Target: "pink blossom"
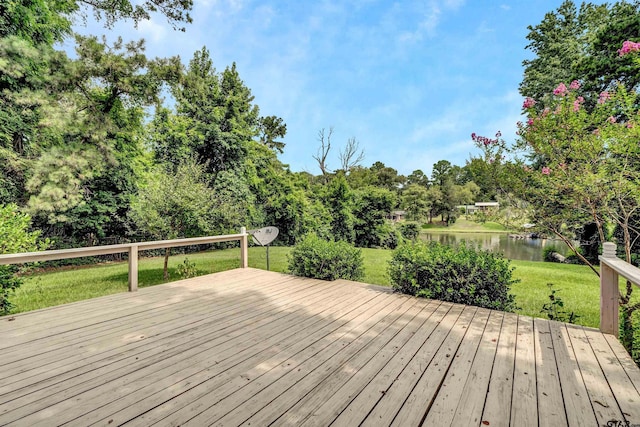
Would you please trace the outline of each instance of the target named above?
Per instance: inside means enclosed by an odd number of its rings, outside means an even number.
[[[576,90],[580,88],[580,84],[577,80],[573,80],[570,85],[569,88],[573,90]]]
[[[626,127],[629,129],[633,128],[634,126],[632,122],[627,122]]]
[[[616,118],[612,116],[611,116],[606,120],[610,123],[616,123]]]
[[[610,92],[604,91],[599,95],[598,103],[600,104],[604,104],[607,100],[611,98]]]
[[[599,136],[600,134],[600,129],[598,128],[596,128],[593,132],[594,135]]]
[[[543,167],[541,171],[542,173],[542,174],[546,175],[550,175],[550,168],[546,167]]]
[[[501,131],[499,131],[495,134],[496,138],[500,138],[502,136]]]
[[[560,83],[554,90],[554,95],[558,96],[562,96],[566,95],[568,90],[567,89],[566,85],[564,83]]]
[[[628,40],[623,42],[622,48],[618,50],[619,57],[620,56],[624,56],[632,52],[640,52],[640,43],[636,43]]]
[[[523,108],[526,109],[530,108],[534,106],[536,102],[535,101],[533,98],[527,97],[523,103]]]
[[[581,96],[579,96],[573,103],[573,112],[578,112],[580,108],[581,104],[585,103],[584,102],[584,98]]]
[[[534,124],[534,120],[533,118],[529,118],[527,121],[527,123],[530,127],[531,126]]]

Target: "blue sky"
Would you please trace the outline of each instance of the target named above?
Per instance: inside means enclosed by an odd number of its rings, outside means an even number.
[[[110,40],[119,35],[128,40],[144,38],[147,42],[147,55],[163,57],[179,55],[186,65],[196,50],[206,45],[219,72],[235,61],[241,76],[254,95],[262,114],[282,117],[287,124],[286,148],[280,159],[296,171],[319,172],[313,157],[319,145],[317,137],[319,129],[334,127],[329,168],[339,168],[338,152],[350,137],[355,137],[365,151],[364,167],[380,161],[406,175],[419,168],[429,174],[433,164],[442,158],[462,166],[475,150],[470,138],[471,132],[491,136],[500,130],[508,142],[513,141],[523,102],[517,88],[523,74],[522,61],[532,55],[526,50],[527,25],[537,25],[548,11],[556,10],[562,0],[510,1],[421,0],[284,1],[272,0],[194,0],[193,20],[184,33],[174,31],[161,15],[134,28],[132,22],[120,22],[111,31],[91,22],[76,27],[76,31],[86,34],[106,34]]]

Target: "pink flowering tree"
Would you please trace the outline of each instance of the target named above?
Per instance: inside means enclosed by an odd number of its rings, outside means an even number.
[[[526,123],[518,123],[519,147],[524,150],[531,163],[524,167],[527,173],[521,196],[531,203],[537,223],[562,240],[598,275],[598,270],[573,246],[574,231],[586,223],[595,223],[600,243],[611,240],[614,227],[622,231],[617,242],[624,247],[625,257],[628,262],[632,261],[631,250],[640,235],[636,220],[640,215],[640,114],[638,93],[626,91],[621,85],[615,91],[599,93],[595,108],[586,110],[578,81],[568,85],[561,83],[545,101],[546,108],[540,112],[533,108],[532,100],[525,100],[523,108],[528,117]],[[640,304],[630,304],[632,287],[629,283],[625,294],[620,297],[623,310],[623,338],[628,349],[632,347],[632,332],[631,317],[634,311],[640,308]]]
[[[548,108],[540,112],[535,111],[529,100],[525,100],[523,107],[528,116],[527,123],[519,123],[520,146],[533,161],[527,178],[529,182],[527,198],[539,205],[537,212],[547,229],[561,239],[574,250],[572,242],[574,229],[589,220],[596,224],[601,242],[606,241],[606,224],[616,224],[629,233],[623,244],[629,261],[631,246],[639,234],[633,230],[630,220],[640,207],[640,191],[634,194],[633,190],[640,182],[638,166],[634,166],[634,162],[640,162],[640,137],[635,93],[628,93],[622,86],[613,92],[604,92],[599,95],[596,107],[590,112],[583,107],[584,99],[579,93],[579,82],[572,82],[570,86],[561,83],[547,101]],[[584,257],[584,262],[597,271]]]

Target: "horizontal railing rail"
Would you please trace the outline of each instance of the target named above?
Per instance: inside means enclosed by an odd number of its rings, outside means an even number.
[[[618,335],[619,329],[619,302],[620,298],[619,287],[619,276],[623,277],[635,285],[640,287],[640,269],[624,261],[616,256],[616,244],[609,242],[603,243],[603,254],[599,257],[600,261],[600,330],[604,333]]]
[[[248,235],[244,226],[238,234],[198,237],[156,241],[140,242],[90,247],[42,251],[25,253],[5,254],[0,255],[0,265],[19,264],[76,258],[121,253],[129,253],[129,264],[128,281],[129,291],[135,291],[138,287],[138,251],[147,250],[214,243],[236,241],[240,241],[240,265],[242,269],[248,267]]]

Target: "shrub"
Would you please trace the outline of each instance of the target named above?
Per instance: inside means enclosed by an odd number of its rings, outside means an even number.
[[[31,224],[31,219],[29,215],[20,212],[16,204],[10,204],[8,205],[0,205],[0,254],[4,254],[37,251],[46,249],[51,243],[48,239],[40,240],[40,231],[29,231]],[[0,316],[9,314],[13,306],[9,300],[9,298],[17,288],[21,285],[22,281],[21,277],[16,274],[21,270],[18,266],[12,265],[0,266]]]
[[[544,246],[542,253],[544,262],[561,262],[552,254],[556,253],[561,254],[560,249],[554,245]]]
[[[395,250],[389,263],[389,273],[394,289],[407,294],[447,301],[507,311],[515,310],[514,296],[509,294],[510,286],[518,281],[512,279],[513,268],[510,267],[510,262],[501,255],[476,248],[463,242],[455,247],[445,245],[435,242],[417,242],[404,245]]]
[[[188,258],[185,258],[183,263],[177,265],[176,272],[181,279],[186,279],[198,276],[198,271],[195,263],[191,262]]]
[[[378,243],[376,246],[380,248],[387,249],[395,249],[402,240],[402,236],[400,232],[394,225],[389,222],[384,223],[375,228],[376,239]]]
[[[307,234],[301,242],[295,245],[288,257],[288,272],[295,275],[326,280],[344,279],[353,280],[358,280],[364,277],[362,251],[343,241],[326,241],[313,234]]]
[[[402,235],[405,239],[410,240],[416,240],[419,234],[419,225],[413,222],[401,223],[399,227]]]

